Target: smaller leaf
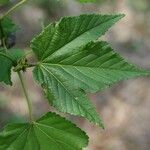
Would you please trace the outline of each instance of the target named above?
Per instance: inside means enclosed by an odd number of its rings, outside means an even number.
[[[50,112],[35,122],[31,124],[25,123],[27,124],[13,124],[6,126],[4,130],[0,134],[0,150],[62,150],[82,150],[83,147],[87,146],[88,142],[88,138],[86,134],[72,123],[64,118],[54,113]]]
[[[23,55],[24,54],[23,51],[22,51],[18,49],[12,49],[10,52],[6,53],[5,53],[4,49],[0,49],[0,82],[3,82],[8,85],[12,85],[11,76],[11,68],[17,64],[17,62]]]
[[[3,55],[1,55],[5,53],[1,51],[0,52],[0,82],[4,82],[6,84],[12,85],[11,79],[10,75],[11,77],[11,73],[12,61],[10,59]]]
[[[1,23],[0,26],[1,24],[0,28],[1,28],[0,33],[0,37],[1,39],[4,35],[4,37],[8,37],[11,33],[15,33],[18,29],[18,26],[16,25],[15,24],[9,17],[6,17],[2,19],[0,23]]]

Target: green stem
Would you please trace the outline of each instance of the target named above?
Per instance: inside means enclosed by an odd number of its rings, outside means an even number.
[[[32,107],[32,105],[29,97],[27,92],[23,78],[21,72],[18,72],[19,79],[20,79],[23,91],[27,101],[29,111],[30,123],[34,122],[33,121]]]
[[[34,122],[33,121],[32,107],[32,103],[31,102],[28,94],[27,91],[24,80],[23,81],[23,77],[20,71],[17,72],[20,80],[23,91],[26,98],[27,103],[29,112],[30,123]],[[1,22],[2,19],[10,14],[15,10],[21,5],[27,1],[28,0],[22,0],[19,2],[5,13],[0,17],[0,29],[3,35],[3,31],[2,27]],[[2,35],[2,39],[1,39],[3,47],[4,47],[6,51],[7,53],[7,46],[6,48],[5,37],[4,39]],[[14,62],[14,60],[10,57],[4,53],[1,53],[0,51],[0,55],[4,55],[3,56],[8,58],[9,59]],[[32,65],[28,66],[30,67],[34,66]]]
[[[36,66],[38,64],[28,64],[27,68],[31,68]]]
[[[19,2],[5,13],[2,15],[0,19],[2,19],[10,14],[15,10],[21,5],[25,3],[27,0],[23,0]]]

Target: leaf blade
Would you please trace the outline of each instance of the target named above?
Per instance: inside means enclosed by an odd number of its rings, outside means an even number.
[[[12,67],[16,65],[18,60],[25,54],[20,50],[18,49],[11,49],[11,51],[7,53],[6,53],[4,49],[0,49],[0,82],[3,82],[8,85],[12,85],[11,76],[11,71]]]
[[[36,67],[33,72],[35,80],[41,85],[45,87],[46,87],[46,95],[49,100],[50,104],[55,107],[58,111],[69,113],[73,115],[80,116],[87,118],[89,121],[99,125],[100,127],[104,128],[103,122],[100,119],[95,109],[85,95],[85,93],[76,89],[71,87],[71,85],[68,85],[63,82],[64,79],[62,79],[53,72],[52,73],[52,68],[51,68],[44,66],[38,66],[40,67]],[[44,75],[48,77],[46,78],[43,77],[45,76],[37,76],[37,74],[46,74]],[[52,100],[50,97],[50,91],[53,93],[53,94],[54,92]]]
[[[90,42],[98,39],[99,35],[104,34],[106,30],[117,21],[125,15],[82,15],[77,17],[70,17],[61,19],[61,21],[50,25],[38,36],[31,42],[31,46],[39,61],[33,72],[34,77],[37,82],[46,90],[46,94],[50,102],[54,107],[60,111],[69,113],[87,118],[91,122],[98,124],[103,127],[102,119],[98,119],[98,116],[94,108],[88,100],[85,93],[90,92],[94,93],[119,81],[131,78],[150,74],[130,64],[117,54],[107,43],[102,41]]]
[[[2,133],[0,133],[0,150],[5,150],[9,149],[22,150],[22,149],[27,150],[42,150],[40,149],[47,150],[51,149],[60,150],[61,147],[65,150],[80,150],[87,145],[88,139],[85,133],[75,126],[74,124],[59,116],[54,113],[49,112],[41,118],[32,124],[13,124],[6,127]],[[52,138],[48,137],[52,136]]]
[[[18,29],[18,27],[13,21],[10,17],[6,17],[2,19],[0,23],[0,28],[2,28],[0,31],[0,38],[4,37],[2,38],[4,38],[5,36],[6,40],[11,33],[15,33]]]
[[[12,85],[11,79],[10,75],[11,77],[11,70],[12,64],[13,64],[11,60],[6,57],[4,56],[6,55],[2,55],[0,54],[0,82],[4,82],[5,84]],[[2,54],[6,52],[2,51],[4,50],[0,50],[0,53],[2,53]]]
[[[44,31],[38,36],[31,41],[31,47],[38,58],[38,59],[42,61],[46,59],[47,56],[50,56],[56,52],[57,50],[62,51],[68,50],[68,51],[76,48],[88,43],[89,41],[94,40],[101,36],[115,23],[125,16],[123,14],[109,15],[97,15],[93,14],[85,15],[84,14],[79,16],[73,17],[65,17],[60,20],[60,22],[53,23],[46,27]]]
[[[91,42],[86,45],[79,48],[67,54],[68,55],[64,54],[64,58],[62,55],[51,59],[51,61],[46,63],[41,63],[35,68],[33,72],[35,80],[42,86],[46,89],[46,93],[47,97],[52,105],[58,110],[62,112],[66,112],[74,115],[78,115],[87,118],[91,122],[95,123],[104,128],[102,121],[98,119],[98,115],[92,105],[88,100],[85,93],[84,92],[92,92],[96,92],[102,89],[110,86],[117,82],[131,78],[141,76],[146,76],[150,74],[132,65],[125,61],[116,53],[113,50],[106,42]],[[83,92],[80,91],[83,90]]]
[[[48,61],[50,62],[42,63],[48,67],[56,74],[64,79],[67,78],[67,83],[75,87],[75,89],[81,88],[82,89],[88,92],[96,92],[101,89],[105,88],[105,86],[109,86],[119,81],[124,80],[135,77],[142,76],[148,76],[150,72],[140,69],[134,65],[129,63],[125,60],[111,48],[107,42],[101,41],[102,42],[96,41],[98,42],[91,42],[84,46],[72,51],[73,52],[69,52],[50,58],[52,59]]]
[[[33,39],[31,43],[31,47],[36,55],[39,61],[43,63],[46,63],[51,62],[51,59],[55,59],[58,56],[63,54],[67,54],[69,52],[71,53],[76,49],[83,45],[87,44],[89,41],[97,39],[98,37],[102,35],[116,22],[121,19],[124,15],[119,14],[113,15],[100,15],[90,14],[88,15],[82,15],[74,17],[65,17],[60,20],[60,22],[57,22],[49,25],[40,35]],[[63,107],[62,110],[56,100],[53,104],[58,109],[63,112],[68,112],[75,115],[78,115],[86,117],[91,121],[98,124],[102,127],[103,127],[102,121],[99,119],[97,114],[94,108],[84,95],[84,94],[75,88],[73,86],[72,90],[70,84],[69,87],[70,88],[66,88],[68,85],[63,85],[61,81],[58,80],[59,77],[55,74],[53,73],[49,70],[47,74],[47,76],[52,76],[48,79],[50,80],[54,80],[50,82],[58,82],[53,86],[55,86],[59,83],[59,88],[63,90],[59,91],[59,92],[63,93],[63,91],[66,95],[67,96],[62,96],[63,94],[59,95],[59,93],[55,91],[58,89],[53,90],[55,99],[60,99],[57,101],[62,101],[63,104],[66,100],[67,101],[66,103],[70,103],[68,106],[64,104],[67,108]],[[82,109],[76,109],[78,107],[76,104],[77,101],[76,98],[78,98],[80,102],[80,104],[84,110]],[[43,72],[39,73],[40,75],[41,74],[45,72],[48,68],[43,65],[42,65],[41,69],[43,69]],[[36,74],[37,67],[36,69],[34,71],[34,79],[38,78],[39,79],[43,77],[37,77]],[[68,97],[71,99],[71,102],[68,99],[63,101],[62,100],[63,98],[67,98]],[[74,104],[76,108],[70,107],[71,108],[68,107]],[[48,84],[44,84],[44,86],[48,87],[49,85]],[[43,84],[43,80],[39,80],[41,81],[41,85]],[[49,90],[54,88],[50,86]],[[48,82],[47,78],[44,82]],[[92,111],[88,112],[89,108]],[[84,103],[83,105],[81,99],[82,99]],[[73,109],[77,111],[72,112]],[[71,92],[73,91],[78,91],[76,92]],[[43,68],[46,68],[45,71]],[[78,93],[80,93],[80,97]],[[40,71],[40,66],[39,69]]]

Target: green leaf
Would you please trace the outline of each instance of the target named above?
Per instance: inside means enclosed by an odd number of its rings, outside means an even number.
[[[106,15],[90,14],[88,15],[82,15],[74,17],[65,17],[60,20],[60,22],[53,23],[46,27],[44,31],[38,36],[34,39],[33,39],[31,43],[31,47],[39,60],[42,61],[46,61],[54,55],[58,53],[62,53],[66,51],[71,51],[76,48],[86,44],[90,41],[94,40],[101,36],[115,23],[123,17],[125,16],[121,14],[111,15]]]
[[[10,49],[8,53],[8,56],[9,54],[11,58],[12,56],[13,61],[16,62],[21,58],[24,56],[24,51],[20,49],[18,49],[14,48],[16,49]]]
[[[12,85],[11,76],[11,68],[16,65],[18,60],[22,57],[24,53],[20,50],[16,49],[11,49],[10,52],[6,53],[5,53],[4,49],[0,49],[0,82],[4,82],[5,84]]]
[[[8,37],[11,33],[15,33],[17,31],[18,27],[18,25],[17,27],[13,21],[11,21],[13,20],[8,17],[6,17],[2,19],[0,23],[1,23],[0,26],[1,24],[0,29],[1,27],[0,32],[0,38],[4,37]]]
[[[84,90],[82,87],[87,85],[91,83],[82,83],[82,79],[76,79],[75,75],[77,71],[73,64],[73,60],[69,60],[67,67],[69,67],[73,74],[70,81],[65,76],[65,79],[63,74],[67,74],[65,66],[60,62],[68,55],[72,54],[82,46],[88,43],[89,41],[94,40],[105,33],[112,25],[125,15],[98,15],[92,14],[90,15],[83,15],[75,17],[68,17],[62,18],[60,22],[55,23],[51,24],[38,36],[31,42],[31,46],[39,61],[39,65],[34,69],[34,77],[38,83],[42,85],[46,91],[46,94],[52,105],[60,111],[69,113],[74,115],[78,115],[86,118],[90,121],[104,128],[103,124],[91,103],[87,98]],[[63,70],[62,74],[59,74],[61,70],[59,69],[61,68]],[[58,70],[57,69],[60,63],[60,67]],[[82,73],[77,73],[83,76]],[[76,80],[80,80],[77,83]],[[78,87],[75,84],[79,84]],[[51,96],[54,99],[50,99]],[[59,62],[58,65],[57,67],[57,62]],[[92,85],[94,86],[95,81]],[[80,59],[79,57],[75,59]]]
[[[54,79],[52,76],[48,76],[51,77],[46,79],[48,80],[42,81],[46,82],[50,79],[51,81],[47,84],[49,85],[44,84],[43,82],[38,79],[42,76],[37,76],[37,74],[43,73],[45,72],[37,72],[36,68],[34,71],[34,76],[37,81],[42,84],[43,83],[43,86],[45,94],[49,101],[51,105],[55,107],[58,110],[62,112],[71,113],[69,114],[81,116],[87,118],[89,121],[94,123],[98,125],[104,129],[104,125],[102,121],[99,117],[99,116],[95,110],[95,109],[92,104],[87,97],[84,91],[75,89],[68,85],[63,84],[63,80],[59,82],[57,76]],[[47,75],[49,75],[48,73]]]
[[[12,61],[8,58],[1,54],[3,53],[4,55],[4,53],[0,51],[0,82],[4,82],[6,84],[12,85],[11,79],[10,75],[11,77],[11,73]]]
[[[49,100],[51,104],[55,107],[60,111],[82,116],[85,117],[91,121],[98,124],[103,127],[102,123],[91,104],[86,97],[85,92],[96,92],[117,82],[127,79],[140,76],[145,76],[150,74],[150,73],[144,71],[139,69],[133,65],[129,64],[122,58],[112,50],[106,42],[91,42],[84,46],[83,46],[71,52],[67,52],[61,55],[57,55],[47,62],[41,62],[34,70],[34,77],[38,83],[42,85]]]
[[[31,124],[25,123],[27,124],[14,124],[6,126],[2,133],[0,133],[0,150],[62,150],[82,150],[83,147],[87,146],[88,142],[88,138],[86,134],[72,123],[59,116],[54,113],[49,112],[41,118],[35,122]]]

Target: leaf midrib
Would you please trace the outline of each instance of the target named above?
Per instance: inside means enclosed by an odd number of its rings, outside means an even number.
[[[140,73],[138,72],[142,73],[146,73],[146,72],[142,70],[138,70],[137,71],[135,70],[131,70],[135,68],[133,68],[129,70],[118,68],[119,69],[115,68],[117,69],[111,68],[107,68],[96,66],[97,67],[91,66],[85,66],[73,65],[63,64],[59,64],[45,63],[42,62],[37,64],[40,65],[45,66],[43,65],[54,67],[54,66],[58,66],[63,68],[65,66],[72,67],[76,68],[74,67],[83,68],[89,68],[89,69],[93,68],[103,70],[117,71],[130,72]]]

